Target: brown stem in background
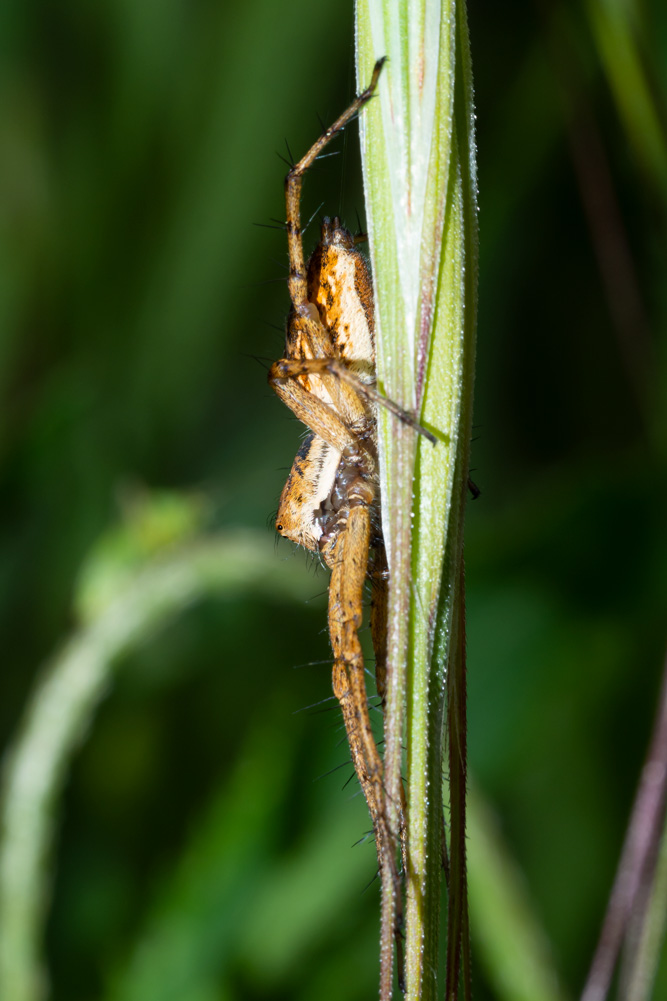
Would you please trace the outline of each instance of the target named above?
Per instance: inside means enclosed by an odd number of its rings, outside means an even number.
[[[645,417],[647,400],[646,389],[651,363],[651,347],[648,321],[636,269],[603,140],[581,79],[581,68],[576,46],[570,42],[562,10],[543,0],[537,0],[565,115],[565,130],[577,184],[621,357],[640,413]]]
[[[646,386],[650,354],[648,325],[637,276],[601,135],[586,103],[579,100],[577,111],[568,123],[567,136],[578,186],[594,250],[606,295],[610,316],[616,335],[620,353],[640,411],[644,415],[646,405]]]
[[[638,909],[643,900],[645,906],[649,896],[647,891],[654,877],[656,854],[663,827],[667,790],[667,657],[665,663],[657,717],[646,760],[642,772],[616,876],[610,897],[599,941],[580,1001],[605,1001],[619,953],[630,922],[641,918]]]

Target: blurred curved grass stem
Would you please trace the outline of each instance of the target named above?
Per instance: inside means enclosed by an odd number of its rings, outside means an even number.
[[[357,66],[359,87],[369,79],[375,59],[385,55],[389,60],[380,80],[378,96],[362,117],[361,136],[370,249],[375,283],[378,385],[385,394],[418,415],[420,422],[439,437],[436,448],[416,437],[413,431],[380,414],[382,517],[390,571],[389,678],[385,724],[385,775],[390,823],[397,830],[404,745],[406,749],[408,871],[406,875],[406,989],[408,998],[436,998],[442,865],[442,795],[444,717],[449,690],[451,861],[446,998],[457,997],[461,954],[468,955],[465,859],[465,679],[462,547],[472,408],[477,267],[476,183],[471,69],[465,3],[422,0],[359,0],[357,7]],[[388,962],[395,903],[391,885],[383,886],[381,998],[392,996]]]
[[[619,995],[628,1001],[648,1001],[656,972],[666,923],[667,901],[664,890],[667,877],[667,828],[665,822],[665,811],[667,800],[667,658],[664,667],[656,721],[632,810],[618,867],[598,943],[580,1001],[606,1001],[619,955],[625,950]]]
[[[191,604],[209,594],[237,594],[246,590],[303,601],[310,593],[311,583],[296,564],[281,564],[266,545],[263,535],[237,529],[176,547],[147,561],[129,576],[107,603],[73,635],[50,663],[27,708],[23,724],[5,764],[2,793],[0,857],[0,997],[5,1001],[37,1001],[47,995],[41,952],[44,917],[51,885],[49,860],[57,819],[57,802],[72,757],[91,724],[97,706],[110,686],[114,665],[122,655],[135,648]]]

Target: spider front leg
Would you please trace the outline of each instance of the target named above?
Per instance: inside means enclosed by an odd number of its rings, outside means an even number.
[[[273,389],[299,420],[340,453],[348,451],[359,451],[362,447],[356,435],[338,415],[335,410],[311,390],[304,387],[297,377],[311,371],[311,363],[319,373],[317,366],[319,359],[281,359],[273,364],[269,372],[268,380]]]
[[[275,390],[295,412],[294,408],[287,398],[288,390],[282,391],[278,388],[280,383],[306,375],[330,376],[340,381],[354,393],[357,399],[362,398],[373,404],[381,405],[405,424],[411,427],[433,444],[437,444],[437,437],[420,425],[416,418],[397,404],[380,393],[374,387],[350,370],[344,362],[334,357],[320,357],[318,358],[289,358],[281,359],[273,364],[269,373],[269,381]],[[331,390],[339,397],[345,388],[340,385],[337,390]],[[337,409],[342,409],[339,403]],[[311,430],[317,430],[311,425]]]
[[[385,59],[384,57],[376,62],[369,85],[318,139],[307,153],[288,173],[285,181],[286,215],[290,269],[288,283],[291,300],[298,314],[309,307],[307,281],[300,221],[300,205],[303,176],[330,141],[350,122],[374,93]]]

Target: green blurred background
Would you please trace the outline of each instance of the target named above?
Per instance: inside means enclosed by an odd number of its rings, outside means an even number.
[[[354,93],[352,5],[204,0],[4,0],[0,13],[0,344],[2,520],[0,591],[4,660],[0,722],[2,742],[13,740],[42,665],[83,629],[144,563],[211,539],[238,576],[238,584],[209,587],[116,659],[104,699],[66,775],[60,799],[45,949],[54,1001],[360,999],[376,996],[377,888],[372,843],[352,846],[370,826],[348,764],[337,711],[326,701],[331,692],[325,619],[327,575],[273,536],[272,515],[301,430],[267,387],[264,367],[280,354],[287,305],[284,234],[252,225],[283,217],[281,151],[302,152]],[[501,836],[523,873],[535,916],[548,937],[566,997],[580,987],[592,952],[651,725],[665,652],[667,432],[666,422],[667,8],[662,1],[483,4],[469,4],[478,118],[481,266],[473,476],[483,495],[469,507],[467,534],[470,759],[478,790],[496,812]],[[355,128],[307,180],[304,212],[341,213],[353,229],[363,209]],[[504,998],[472,915],[477,998]],[[245,578],[237,540],[246,540],[255,567]],[[654,995],[667,997],[666,970]]]

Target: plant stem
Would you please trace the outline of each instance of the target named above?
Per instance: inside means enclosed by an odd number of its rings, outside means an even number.
[[[448,663],[456,664],[458,697],[449,706],[458,716],[456,754],[465,750],[465,718],[463,636],[462,541],[472,408],[477,264],[476,194],[471,73],[465,6],[461,0],[404,0],[359,0],[357,7],[357,66],[360,87],[367,80],[377,57],[389,57],[378,88],[379,96],[364,113],[361,128],[368,227],[375,286],[378,385],[382,392],[410,411],[439,439],[436,447],[416,438],[414,431],[380,414],[382,517],[389,568],[388,692],[385,720],[385,778],[390,824],[398,831],[404,745],[407,789],[406,974],[408,999],[436,997],[442,846],[443,727]],[[452,822],[458,830],[456,887],[454,950],[459,957],[466,926],[464,837],[465,769],[463,764],[452,805]],[[384,899],[383,937],[392,906]]]

